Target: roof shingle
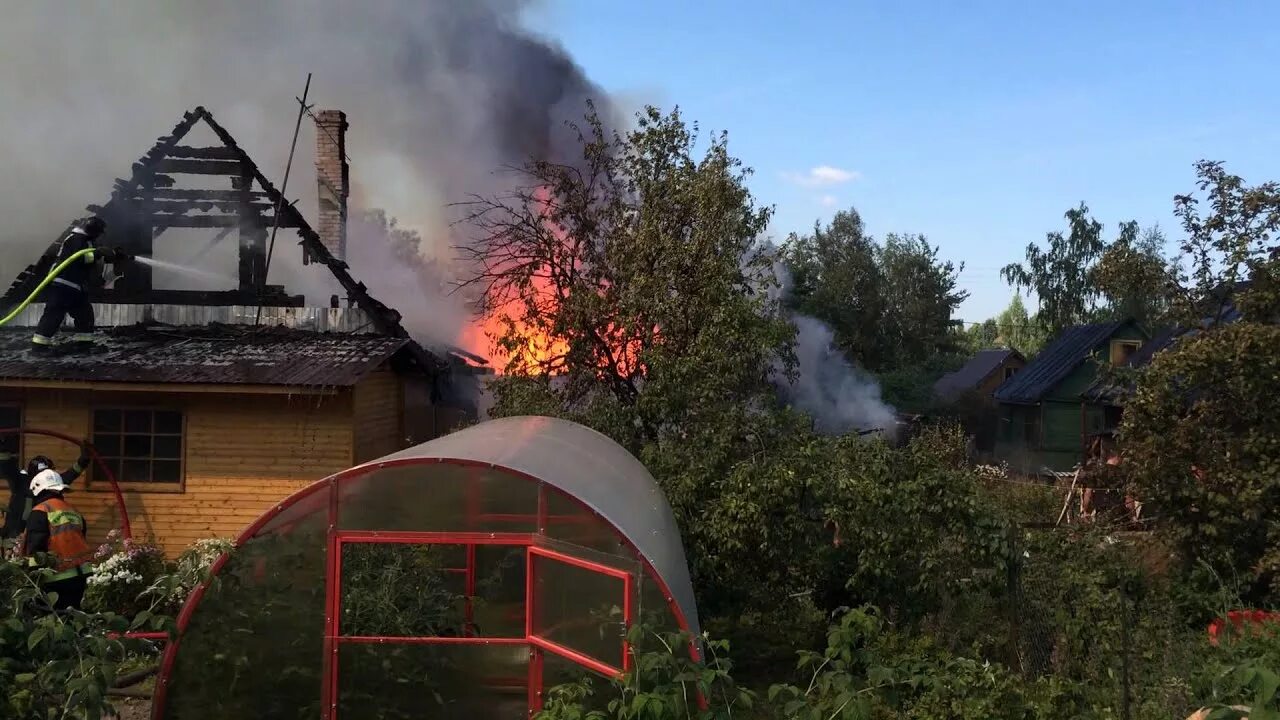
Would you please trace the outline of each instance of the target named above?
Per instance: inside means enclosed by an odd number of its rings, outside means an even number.
[[[1081,325],[1065,329],[1059,336],[1032,359],[1024,368],[1001,385],[994,394],[996,401],[1015,404],[1031,404],[1039,402],[1047,392],[1069,375],[1099,344],[1105,341],[1129,321]]]
[[[94,351],[86,353],[58,351],[48,355],[36,355],[29,349],[30,330],[0,330],[0,380],[52,380],[98,382],[262,385],[313,387],[352,386],[411,342],[408,338],[315,332],[278,328],[258,328],[221,325],[186,327],[134,325],[97,333]]]

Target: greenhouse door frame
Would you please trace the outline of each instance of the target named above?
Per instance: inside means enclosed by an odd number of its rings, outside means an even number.
[[[631,669],[631,654],[627,634],[633,626],[635,577],[632,572],[563,553],[540,545],[546,539],[534,533],[375,531],[330,530],[326,567],[326,596],[324,650],[322,684],[322,720],[338,720],[339,650],[345,644],[519,645],[528,648],[528,707],[530,716],[543,708],[543,658],[548,652],[607,677],[617,677]],[[341,635],[342,599],[342,549],[351,544],[463,545],[466,549],[466,599],[467,632],[471,631],[471,604],[475,589],[475,547],[483,545],[525,548],[525,637],[351,636]],[[623,615],[624,633],[621,643],[622,662],[620,669],[538,635],[535,626],[537,566],[536,557],[565,564],[620,580],[623,585]]]

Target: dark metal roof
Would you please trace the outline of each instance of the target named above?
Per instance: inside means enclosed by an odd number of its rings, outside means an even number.
[[[662,490],[644,466],[622,446],[595,430],[562,419],[525,415],[484,422],[366,464],[373,467],[380,462],[421,459],[473,461],[508,469],[539,479],[575,497],[616,527],[637,549],[663,579],[686,618],[695,637],[700,633],[696,604],[678,524]]]
[[[952,399],[964,392],[978,387],[994,372],[1001,368],[1007,359],[1014,357],[1021,359],[1021,354],[1012,349],[989,349],[978,351],[963,367],[940,378],[934,385],[934,395],[943,400]]]
[[[1184,337],[1191,337],[1199,333],[1201,329],[1216,324],[1231,324],[1241,319],[1242,314],[1233,303],[1227,303],[1215,317],[1207,317],[1202,320],[1200,328],[1175,327],[1166,329],[1158,333],[1139,348],[1127,361],[1126,366],[1132,368],[1141,368],[1150,363],[1156,355],[1175,344]],[[1103,376],[1094,382],[1082,395],[1086,400],[1117,405],[1123,403],[1131,389],[1124,384],[1116,381],[1109,377]]]
[[[94,351],[77,353],[60,345],[55,353],[40,356],[30,351],[30,329],[3,329],[0,333],[0,380],[49,380],[134,383],[268,385],[314,387],[351,386],[409,344],[409,339],[382,336],[311,332],[281,328],[259,328],[218,325],[183,327],[134,325],[97,333]]]
[[[1021,370],[1001,385],[993,395],[998,402],[1017,404],[1033,404],[1039,402],[1045,394],[1065,378],[1088,357],[1093,350],[1130,321],[1123,321],[1075,326],[1062,331],[1056,339],[1041,351]]]

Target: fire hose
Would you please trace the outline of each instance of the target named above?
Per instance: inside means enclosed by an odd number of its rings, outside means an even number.
[[[46,287],[73,263],[84,256],[100,250],[99,248],[90,247],[76,252],[53,268],[32,293],[0,320],[0,326],[7,324],[20,314]],[[113,257],[122,258],[128,257],[122,250],[116,249],[108,251]]]
[[[82,442],[93,461],[111,486],[119,515],[120,529],[125,539],[132,539],[127,509],[116,478],[110,468],[90,443]],[[5,428],[0,430],[0,436],[17,434],[22,435],[41,435],[60,439],[74,444],[81,445],[82,441],[66,434],[55,431],[31,428]]]

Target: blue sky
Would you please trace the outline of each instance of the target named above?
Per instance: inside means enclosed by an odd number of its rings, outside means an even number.
[[[948,259],[965,263],[960,285],[972,295],[958,313],[965,321],[980,321],[1002,309],[1013,293],[998,276],[1000,266],[1021,259],[1026,245],[1063,226],[1062,212],[1085,200],[1111,236],[1122,219],[1161,225],[1173,241],[1180,237],[1171,212],[1173,195],[1194,189],[1193,162],[1202,158],[1221,160],[1251,183],[1280,178],[1280,2],[843,2],[736,0],[610,2],[603,0],[553,0],[531,14],[530,25],[564,45],[595,81],[630,104],[677,105],[704,129],[729,131],[731,150],[756,170],[752,188],[761,201],[777,206],[773,235],[806,229],[841,208],[856,207],[873,233],[924,232]]]

